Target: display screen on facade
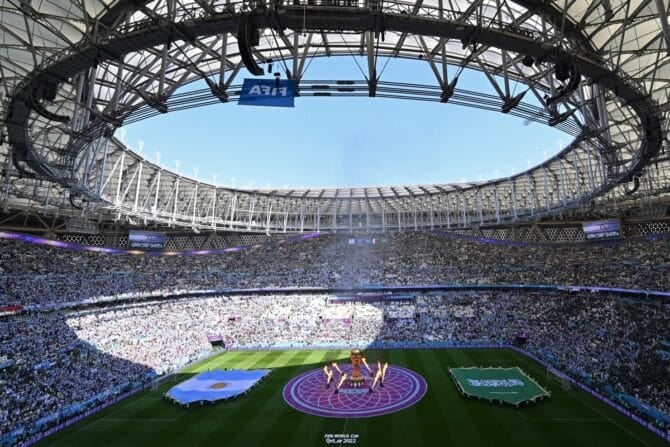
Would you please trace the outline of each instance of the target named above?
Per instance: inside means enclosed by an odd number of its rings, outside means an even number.
[[[144,249],[159,250],[164,248],[165,244],[165,234],[157,232],[143,231],[130,230],[128,238],[130,249]]]
[[[583,222],[583,230],[587,240],[597,240],[618,238],[621,237],[621,221],[618,219],[610,219],[606,220]]]

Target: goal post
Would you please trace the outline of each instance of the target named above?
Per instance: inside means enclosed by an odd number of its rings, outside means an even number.
[[[551,368],[547,368],[547,379],[551,381],[557,381],[561,383],[562,388],[566,390],[571,389],[571,385],[569,380],[565,376],[565,375]]]
[[[171,373],[164,376],[156,378],[152,383],[151,388],[152,391],[158,391],[161,386],[167,383],[172,382],[176,382],[177,378],[177,374],[175,373]]]

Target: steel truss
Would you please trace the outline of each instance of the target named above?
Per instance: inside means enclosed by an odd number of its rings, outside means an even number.
[[[667,5],[660,0],[613,2],[506,0],[477,1],[417,0],[413,2],[317,0],[232,2],[215,0],[107,1],[73,2],[46,0],[37,5],[10,0],[3,3],[2,77],[6,102],[2,107],[9,145],[1,145],[3,173],[2,203],[5,209],[40,208],[49,213],[72,211],[92,214],[103,220],[221,230],[272,232],[321,231],[376,231],[434,228],[457,228],[540,219],[573,209],[587,210],[632,198],[668,197],[670,163],[662,145],[668,130],[668,62]],[[220,187],[178,174],[140,156],[113,137],[115,129],[128,122],[187,107],[235,100],[240,88],[234,84],[243,63],[237,40],[241,22],[260,30],[252,56],[261,64],[270,58],[300,85],[301,96],[367,95],[448,102],[514,114],[527,120],[557,126],[576,138],[568,147],[542,164],[513,176],[481,183],[349,188],[277,190]],[[303,79],[310,57],[355,55],[367,57],[367,69],[362,80],[310,81]],[[381,79],[378,61],[380,57],[404,57],[428,63],[437,80],[434,86],[389,83]],[[496,96],[458,89],[458,76],[463,69],[481,70],[490,81]],[[210,88],[185,94],[175,93],[180,86],[204,77]]]

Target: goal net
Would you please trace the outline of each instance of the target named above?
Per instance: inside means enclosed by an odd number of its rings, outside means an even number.
[[[151,386],[151,390],[153,391],[157,391],[161,388],[160,387],[167,383],[171,383],[176,382],[177,378],[177,374],[172,373],[158,378],[154,380]]]
[[[569,380],[562,374],[553,369],[549,368],[547,368],[547,379],[550,380],[557,381],[561,383],[562,388],[566,390],[571,388],[571,384]]]

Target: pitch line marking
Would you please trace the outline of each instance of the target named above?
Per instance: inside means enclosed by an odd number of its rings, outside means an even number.
[[[124,404],[119,408],[115,409],[107,414],[107,416],[110,416],[118,413],[132,406],[137,399],[132,399],[127,402],[124,402]],[[99,419],[103,419],[105,418],[101,418]]]
[[[644,445],[649,446],[649,444],[611,418],[579,397],[578,395],[574,394],[572,390],[568,389],[567,392],[575,398],[581,402],[589,408],[602,416],[607,420],[618,427],[629,435],[636,439]],[[519,354],[515,351],[511,351],[525,363],[530,366],[532,366],[523,356]]]
[[[575,394],[570,390],[566,390],[574,397],[599,414],[609,421],[617,426],[625,432],[647,446],[649,446],[649,444],[627,429],[599,410],[595,408]]]
[[[526,418],[525,419],[531,422],[564,422],[562,421],[569,422],[597,422],[595,421],[610,422],[604,418]]]
[[[102,421],[126,421],[139,420],[137,419],[118,419],[103,417],[99,417],[94,420],[90,423],[74,431],[68,435],[56,441],[55,444],[59,443],[75,434],[87,430],[91,426]],[[137,400],[143,399],[152,400],[159,400],[162,398],[148,397],[138,397],[135,399],[130,400],[123,405],[121,407],[110,412],[107,416],[111,416],[118,413],[127,408],[131,406]],[[170,419],[166,419],[166,421],[175,421],[182,417],[184,413],[183,413],[176,418]],[[161,421],[159,419],[150,419],[154,420]],[[90,417],[95,415],[91,415]]]
[[[173,422],[179,419],[181,415],[175,418],[101,418],[100,421],[113,422]]]
[[[349,418],[345,419],[344,427],[343,428],[342,433],[343,435],[346,431],[347,424],[349,419],[347,419]]]
[[[103,420],[102,418],[98,418],[93,421],[89,424],[76,430],[74,430],[69,434],[64,437],[57,440],[53,443],[54,445],[59,444],[61,443],[75,434],[84,431],[90,427],[91,426]]]

